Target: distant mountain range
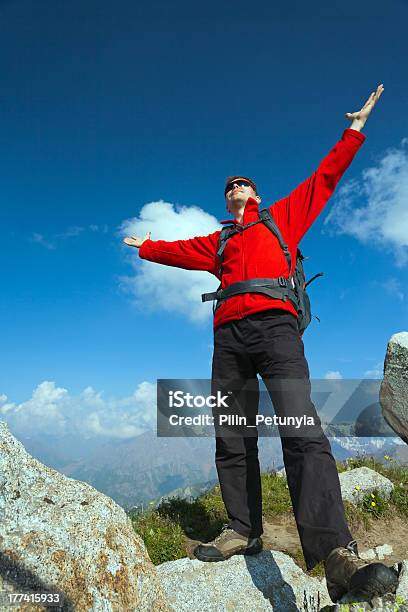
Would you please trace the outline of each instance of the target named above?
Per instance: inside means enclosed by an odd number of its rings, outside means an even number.
[[[149,504],[156,505],[162,497],[177,493],[186,497],[198,495],[217,482],[215,463],[215,440],[211,437],[179,437],[169,438],[157,437],[155,432],[148,431],[134,438],[125,440],[111,439],[102,442],[100,438],[83,438],[79,437],[45,438],[22,437],[12,432],[24,445],[28,452],[45,464],[58,470],[71,478],[87,482],[126,508]],[[408,447],[396,438],[330,437],[333,454],[338,461],[359,454],[373,455],[381,459],[386,454],[408,465]],[[283,466],[280,437],[260,437],[258,442],[261,470],[278,469]]]
[[[215,441],[211,431],[210,437],[157,437],[156,431],[148,431],[132,439],[86,438],[78,434],[62,436],[21,436],[18,432],[12,431],[32,456],[72,478],[86,482],[108,495],[125,508],[137,507],[148,504],[155,505],[165,496],[177,494],[190,497],[200,493],[218,481],[215,465]],[[378,400],[379,381],[335,380],[331,381],[312,381],[312,397],[327,434],[330,438],[333,454],[338,461],[360,454],[373,455],[380,459],[388,455],[399,461],[408,463],[407,446],[398,438],[386,436],[391,432],[384,422]],[[261,470],[278,469],[283,466],[280,438],[260,426],[260,435],[258,444]],[[262,414],[273,414],[273,408],[267,390],[261,385],[259,409]]]

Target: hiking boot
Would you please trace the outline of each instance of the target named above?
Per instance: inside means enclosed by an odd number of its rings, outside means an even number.
[[[227,525],[224,525],[220,534],[213,540],[205,544],[199,544],[194,550],[194,554],[198,560],[212,562],[223,561],[236,554],[250,555],[258,553],[263,549],[262,540],[260,537],[254,538],[249,538],[238,533]]]
[[[340,547],[332,550],[325,561],[325,570],[328,592],[333,602],[335,602],[348,592],[354,597],[369,600],[376,596],[381,596],[386,593],[395,592],[398,582],[398,575],[395,570],[379,562],[368,563],[361,559],[358,554],[357,544],[354,540],[345,547]]]

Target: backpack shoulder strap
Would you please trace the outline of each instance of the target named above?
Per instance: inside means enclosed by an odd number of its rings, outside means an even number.
[[[278,240],[283,251],[288,264],[290,276],[291,276],[291,272],[292,260],[290,252],[283,238],[281,233],[272,216],[269,209],[263,209],[259,211],[260,217],[269,230],[275,235]]]
[[[239,231],[236,229],[235,225],[231,225],[227,226],[224,226],[221,231],[219,237],[217,253],[216,254],[219,259],[220,265],[219,270],[220,275],[222,271],[222,267],[224,256],[224,250],[227,242],[230,237]]]
[[[228,226],[224,226],[221,231],[219,237],[217,253],[216,253],[220,260],[223,256],[224,251],[226,244],[228,240],[234,232],[234,227],[235,226],[232,225]]]

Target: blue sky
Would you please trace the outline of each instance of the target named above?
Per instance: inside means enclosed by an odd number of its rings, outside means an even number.
[[[47,380],[76,397],[88,387],[107,398],[128,398],[144,382],[154,383],[157,378],[209,378],[213,321],[199,300],[201,281],[208,291],[218,283],[208,275],[188,276],[182,271],[144,269],[136,251],[121,245],[124,227],[144,227],[143,209],[151,221],[153,238],[176,239],[210,232],[226,216],[222,185],[228,174],[243,173],[256,179],[265,206],[282,197],[312,173],[349,124],[343,113],[358,110],[378,83],[383,82],[386,90],[364,129],[367,138],[329,203],[300,246],[311,258],[306,265],[308,277],[323,269],[326,276],[309,287],[313,310],[321,318],[305,332],[304,341],[312,377],[321,378],[331,371],[347,379],[379,374],[390,335],[407,329],[408,204],[407,122],[408,85],[405,76],[408,2],[367,2],[353,3],[293,2],[285,6],[267,2],[150,3],[123,1],[7,1],[0,4],[2,212],[0,332],[1,344],[0,393],[15,407],[29,400],[37,387]],[[186,291],[193,282],[195,295],[168,303],[167,289]],[[352,224],[358,208],[367,223]]]

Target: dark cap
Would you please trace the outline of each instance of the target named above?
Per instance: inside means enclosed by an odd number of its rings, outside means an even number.
[[[228,184],[237,180],[238,179],[243,179],[247,181],[252,187],[257,195],[258,195],[256,184],[249,178],[242,175],[237,175],[233,176],[229,176],[226,181],[224,192],[224,195],[226,195],[227,189]]]

